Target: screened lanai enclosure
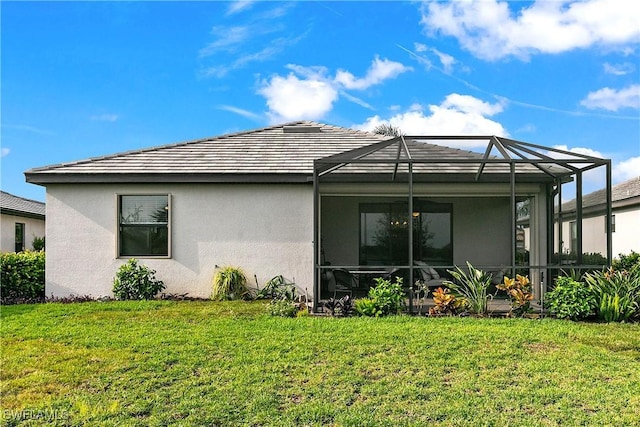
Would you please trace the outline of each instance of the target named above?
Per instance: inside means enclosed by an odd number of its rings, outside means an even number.
[[[493,286],[502,281],[505,275],[526,274],[531,278],[537,303],[543,308],[544,294],[554,277],[567,268],[601,268],[611,262],[611,164],[609,160],[494,136],[463,137],[455,136],[401,136],[393,139],[314,161],[314,244],[316,309],[320,301],[347,294],[356,297],[365,296],[377,277],[402,278],[410,312],[415,309],[416,281],[433,289],[451,277],[448,271],[457,266],[466,268],[466,262],[493,275]],[[593,174],[593,169],[605,181],[608,207],[604,229],[606,246],[596,264],[582,252],[582,197],[584,173]],[[576,198],[576,208],[570,236],[564,236],[562,200]],[[567,251],[567,242],[571,242],[571,251]]]

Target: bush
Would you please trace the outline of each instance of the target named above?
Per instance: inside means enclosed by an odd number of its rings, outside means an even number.
[[[457,298],[452,294],[450,293],[449,289],[439,287],[432,292],[432,298],[435,305],[429,309],[429,315],[456,315],[466,307],[466,300],[463,298]]]
[[[508,295],[511,302],[510,316],[522,317],[531,311],[530,301],[534,298],[530,281],[529,281],[528,276],[517,275],[513,280],[506,276],[504,278],[504,282],[496,286],[497,289],[505,291]]]
[[[24,251],[19,253],[0,253],[0,293],[3,304],[15,301],[38,299],[43,299],[45,295],[45,252]]]
[[[400,313],[403,309],[405,305],[405,295],[402,289],[402,278],[396,278],[396,282],[392,283],[384,278],[376,278],[374,286],[369,291],[368,298],[357,300],[355,304],[355,309],[358,314],[366,316],[374,316],[376,317]]]
[[[595,306],[595,299],[593,294],[589,288],[583,283],[578,282],[573,277],[561,276],[556,279],[554,289],[546,295],[547,305],[551,313],[557,317],[563,319],[580,320],[594,314]]]
[[[243,270],[237,267],[228,266],[217,269],[213,281],[213,288],[212,299],[219,301],[226,300],[249,299],[251,296],[247,286],[247,280],[246,275]]]
[[[114,279],[113,293],[116,299],[121,300],[144,300],[152,299],[161,291],[166,287],[163,282],[155,278],[155,271],[142,264],[138,264],[137,260],[132,258],[125,264],[120,267]]]
[[[286,317],[296,317],[298,309],[294,303],[286,299],[274,299],[268,304],[266,308],[268,313],[273,316]]]
[[[640,253],[636,253],[633,249],[630,254],[627,255],[623,254],[619,254],[619,257],[613,260],[612,265],[613,269],[619,271],[623,270],[630,271],[637,266],[640,268]]]
[[[455,278],[455,281],[445,281],[443,284],[461,296],[465,299],[470,312],[479,315],[485,315],[488,310],[488,300],[493,297],[488,294],[488,289],[491,284],[492,275],[486,273],[481,270],[476,269],[467,261],[469,275],[457,266],[455,270],[448,270],[451,275]]]
[[[45,237],[42,237],[34,236],[32,242],[32,246],[34,251],[40,251],[45,249]]]
[[[269,280],[262,289],[257,292],[256,299],[286,299],[292,301],[295,299],[295,283],[289,282],[282,275],[278,275]]]
[[[374,317],[378,317],[382,315],[382,312],[374,300],[370,298],[363,298],[355,300],[355,310],[358,315],[363,316]]]
[[[599,272],[585,274],[585,280],[594,296],[596,304],[596,313],[600,319],[609,322],[617,322],[629,320],[635,317],[640,317],[640,265],[634,267],[629,271],[625,270],[617,271],[612,268]]]

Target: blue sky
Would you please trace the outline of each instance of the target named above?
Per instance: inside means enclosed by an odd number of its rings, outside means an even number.
[[[45,188],[25,183],[23,171],[35,167],[305,119],[368,130],[381,123],[391,123],[409,134],[494,134],[613,159],[615,183],[640,175],[640,12],[623,0],[508,2],[487,0],[460,2],[248,2],[2,2],[1,115],[2,190],[44,201]],[[585,178],[589,190],[603,186],[601,173]]]

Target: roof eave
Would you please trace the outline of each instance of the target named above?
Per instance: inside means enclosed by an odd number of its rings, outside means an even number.
[[[121,183],[309,183],[313,175],[305,173],[242,174],[236,173],[196,173],[190,174],[168,173],[58,173],[33,172],[26,171],[25,176],[27,182],[44,186],[51,184],[98,184]]]

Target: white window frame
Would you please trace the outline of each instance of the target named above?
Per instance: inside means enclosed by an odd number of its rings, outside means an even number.
[[[116,216],[115,220],[116,226],[116,237],[115,254],[117,259],[128,259],[132,258],[141,259],[171,259],[172,257],[172,194],[167,192],[156,193],[150,192],[145,192],[143,193],[116,193]],[[168,213],[167,220],[167,255],[123,255],[120,253],[121,235],[121,204],[122,196],[166,196],[167,198]]]

